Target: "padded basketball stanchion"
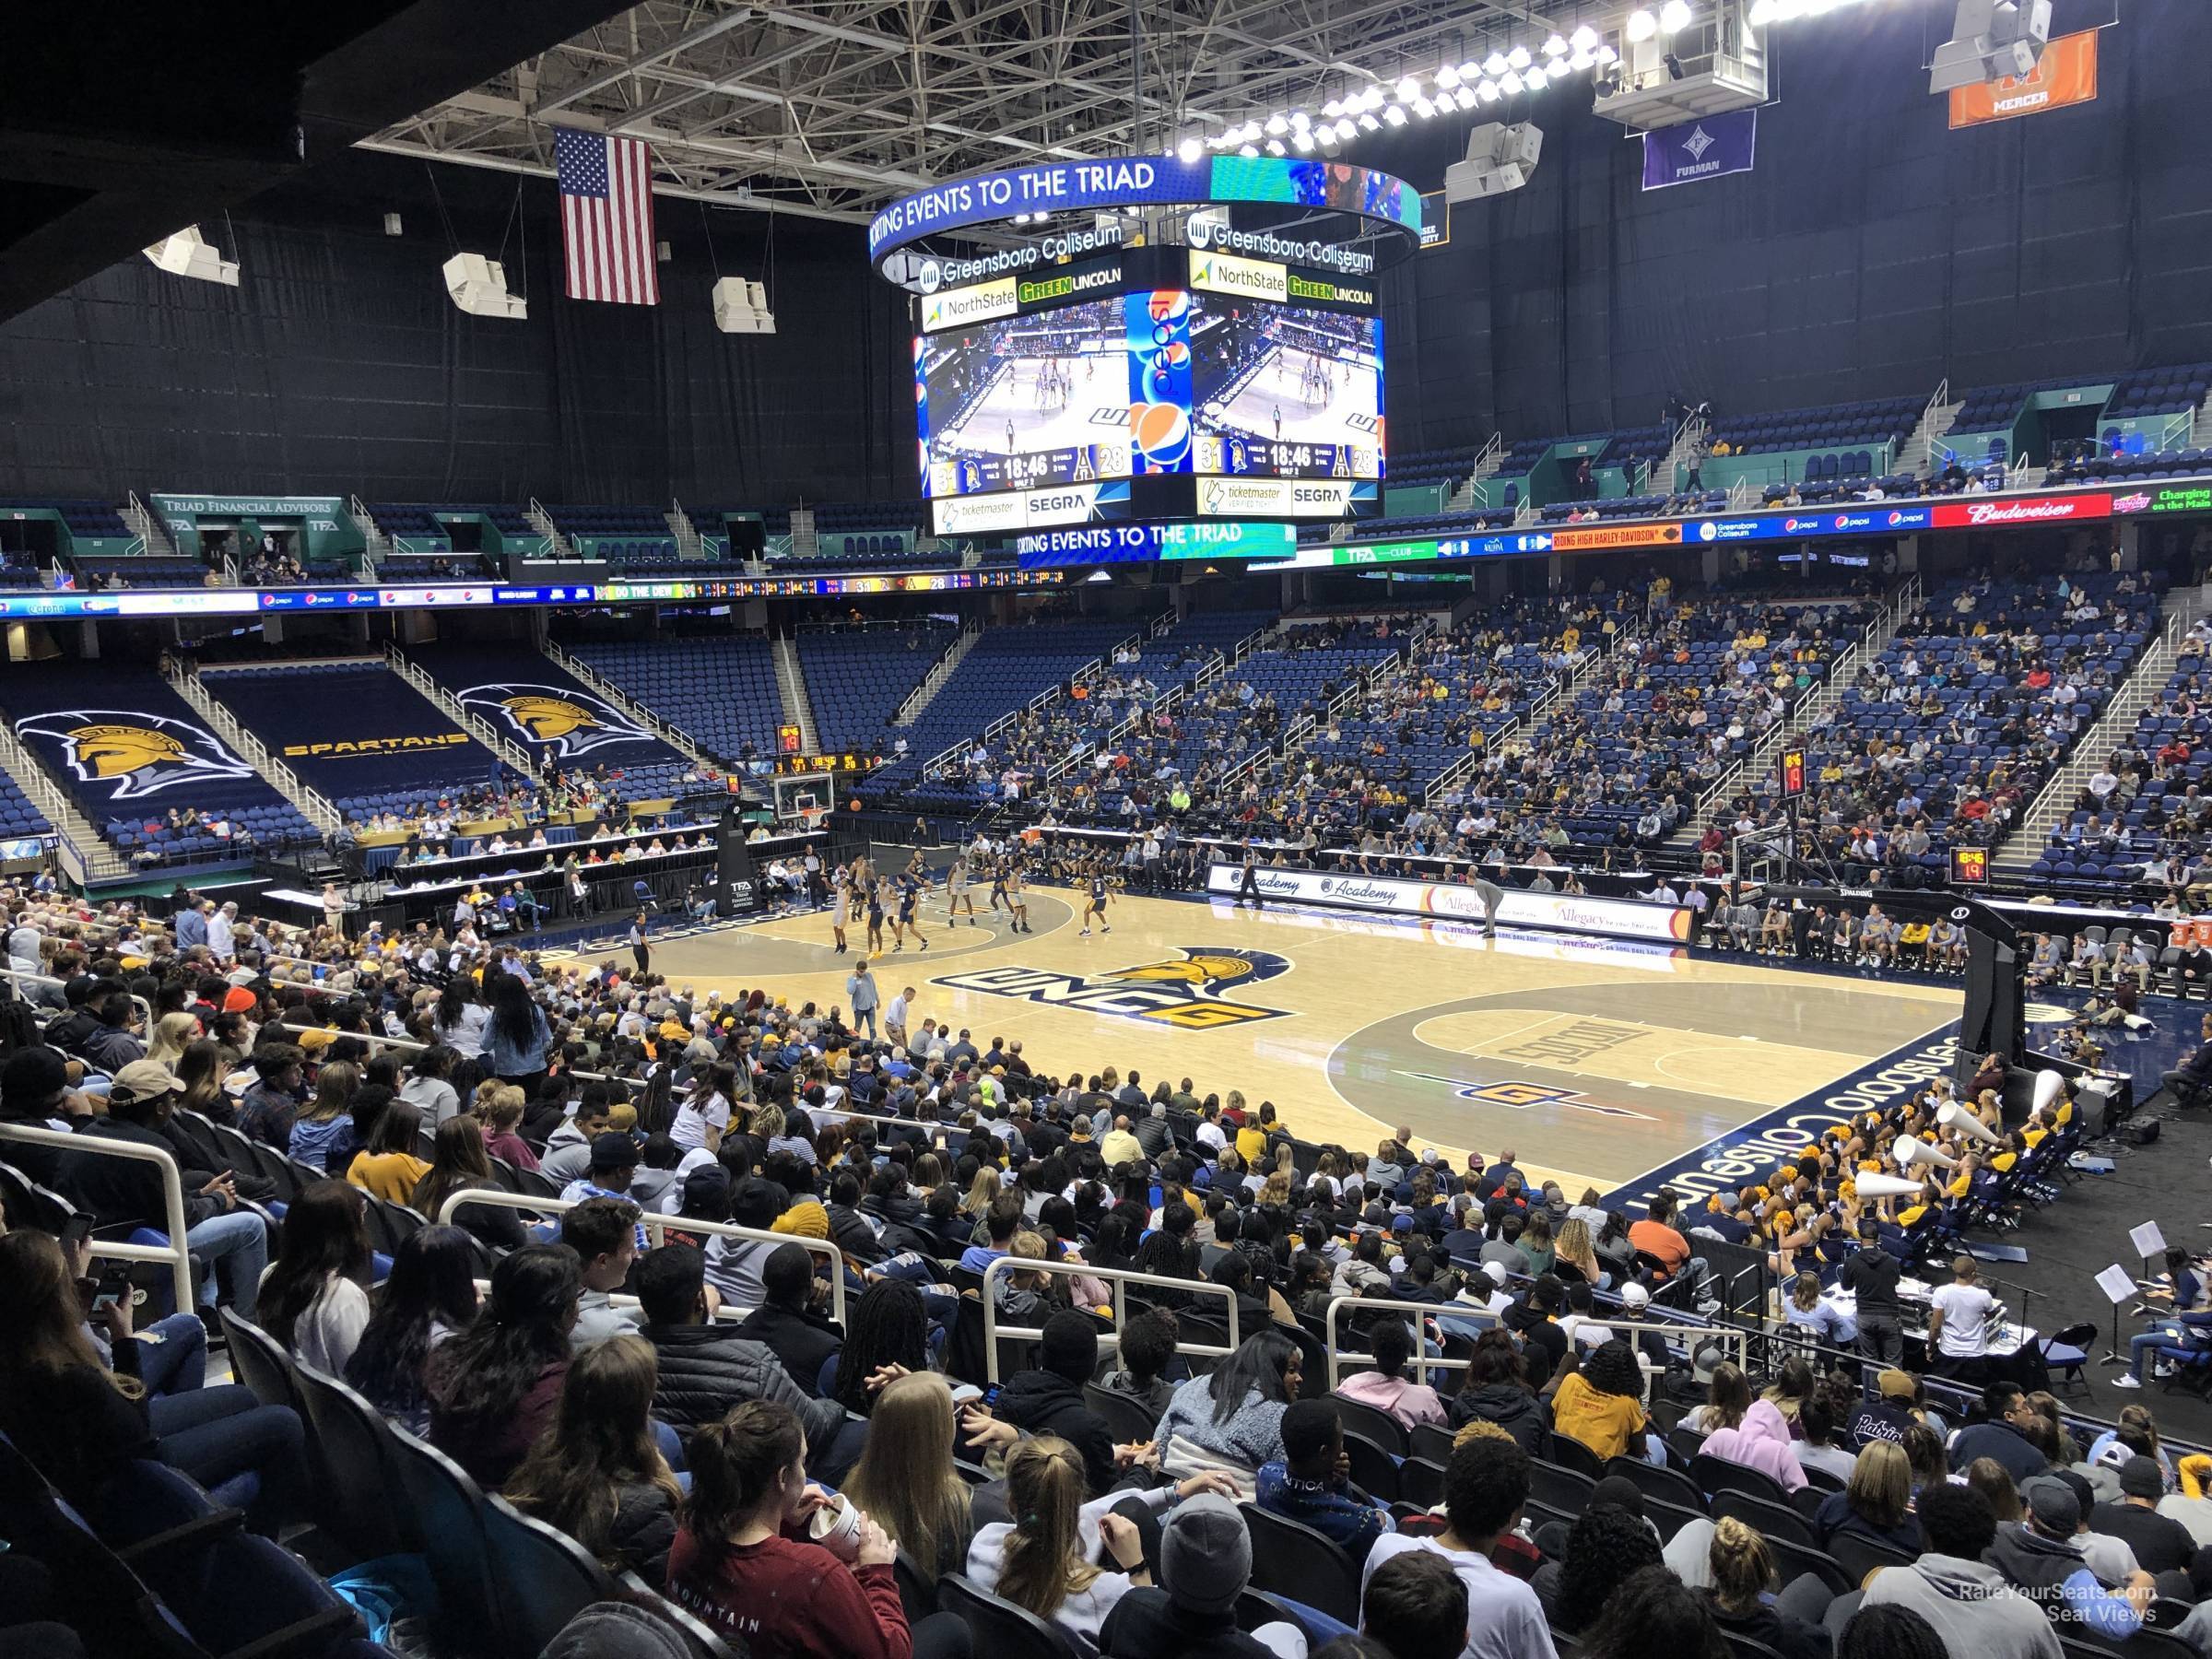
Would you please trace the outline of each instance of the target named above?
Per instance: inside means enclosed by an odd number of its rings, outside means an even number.
[[[741,818],[742,801],[734,797],[724,803],[717,823],[717,900],[722,915],[734,918],[747,914],[759,907],[760,900]]]

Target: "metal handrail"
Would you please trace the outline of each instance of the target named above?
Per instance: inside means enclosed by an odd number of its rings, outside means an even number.
[[[776,1244],[795,1243],[830,1261],[832,1318],[841,1326],[845,1324],[846,1293],[843,1279],[843,1253],[831,1241],[739,1226],[735,1224],[667,1216],[641,1207],[641,1222],[647,1230],[649,1241],[656,1247],[665,1242],[667,1225],[680,1221],[684,1230]],[[471,1186],[453,1192],[441,1204],[436,1220],[441,1225],[453,1225],[458,1209],[466,1205],[485,1205],[542,1214],[559,1214],[573,1208],[581,1202]]]
[[[1339,1382],[1340,1354],[1337,1342],[1337,1312],[1344,1306],[1362,1311],[1394,1311],[1437,1318],[1497,1318],[1484,1310],[1467,1304],[1423,1302],[1347,1295],[1332,1297],[1324,1316],[1329,1389],[1334,1394]],[[1646,1333],[1700,1340],[1711,1338],[1735,1342],[1739,1368],[1747,1362],[1752,1333],[1735,1326],[1661,1323],[1643,1319],[1612,1324],[1602,1311],[1593,1312],[1592,1323],[1613,1325],[1617,1335],[1625,1324],[1639,1335]],[[1428,1356],[1422,1344],[1407,1359],[1416,1369],[1417,1381],[1426,1382],[1428,1371],[1468,1370],[1473,1361]]]
[[[196,1282],[188,1244],[181,1172],[173,1157],[166,1149],[90,1135],[79,1135],[18,1124],[0,1123],[0,1141],[11,1140],[150,1163],[157,1166],[162,1183],[168,1245],[158,1246],[92,1238],[88,1243],[93,1256],[129,1262],[170,1263],[177,1312],[191,1312],[197,1307]]]
[[[1079,1263],[1055,1266],[1037,1259],[1009,1256],[994,1259],[982,1273],[982,1300],[983,1305],[986,1376],[992,1385],[999,1382],[997,1338],[1002,1335],[1018,1340],[1041,1341],[1044,1335],[1041,1327],[1001,1326],[997,1320],[994,1284],[1002,1272],[1030,1271],[1077,1274],[1106,1280],[1114,1289],[1110,1327],[1118,1334],[1126,1322],[1124,1284],[1147,1284],[1162,1289],[1222,1296],[1228,1304],[1229,1347],[1178,1341],[1175,1352],[1219,1359],[1234,1353],[1241,1344],[1236,1295],[1233,1288],[1203,1280],[1187,1280],[1129,1269],[1098,1267]]]
[[[54,976],[15,970],[0,970],[0,979],[65,986],[69,982]],[[154,1014],[150,1002],[134,993],[126,993],[145,1020],[149,1039],[154,1026]]]

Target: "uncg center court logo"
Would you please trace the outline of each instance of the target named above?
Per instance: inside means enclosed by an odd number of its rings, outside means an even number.
[[[458,695],[464,706],[486,714],[528,744],[551,747],[559,759],[569,760],[607,745],[654,741],[653,736],[608,703],[571,688],[525,683],[496,683],[472,687]]]
[[[1190,1030],[1203,1030],[1286,1017],[1289,1011],[1231,1000],[1219,994],[1223,988],[1254,984],[1288,972],[1292,965],[1287,957],[1262,951],[1184,947],[1180,959],[1160,960],[1090,976],[1012,965],[936,977],[932,984]]]

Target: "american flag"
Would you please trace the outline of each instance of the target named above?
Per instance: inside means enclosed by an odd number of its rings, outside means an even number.
[[[566,289],[568,298],[634,304],[658,304],[651,186],[652,151],[644,142],[557,126],[555,133],[557,176],[561,203],[566,260]]]

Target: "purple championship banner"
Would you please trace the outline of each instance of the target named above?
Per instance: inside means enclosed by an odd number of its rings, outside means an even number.
[[[1701,117],[1692,122],[1644,133],[1642,190],[1651,191],[1752,170],[1755,162],[1757,112],[1755,108]]]

